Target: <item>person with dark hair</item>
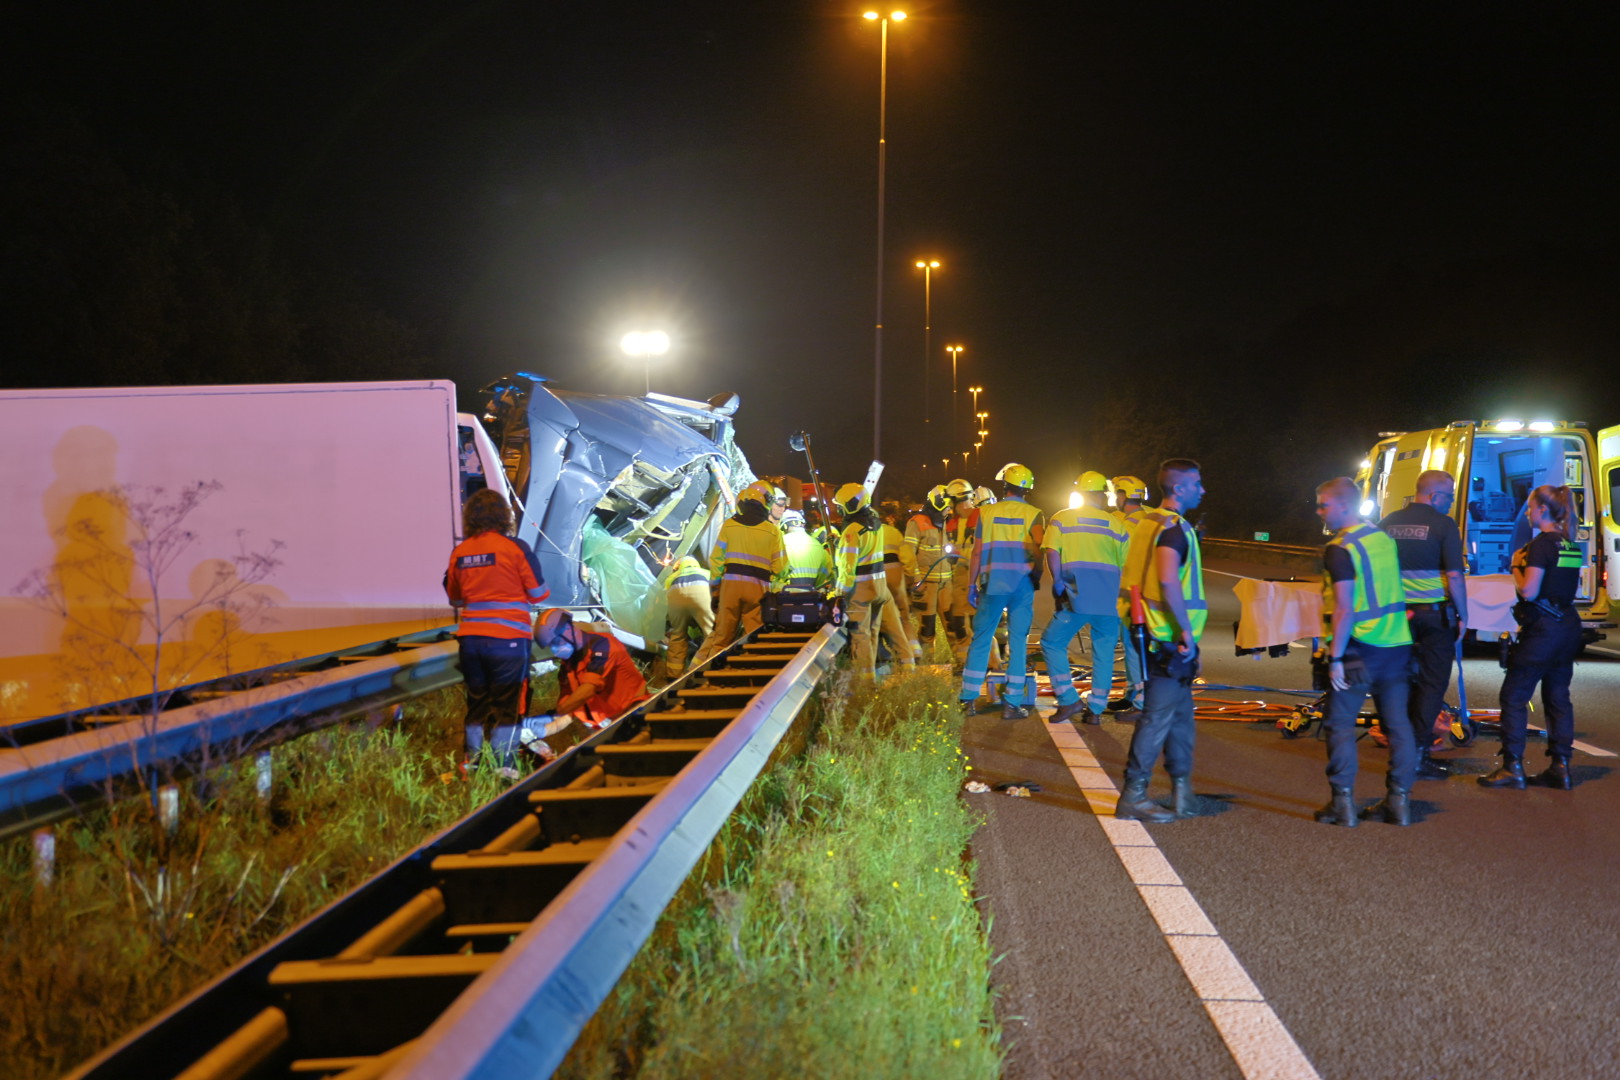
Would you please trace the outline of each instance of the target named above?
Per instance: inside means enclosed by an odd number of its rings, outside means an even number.
[[[1328,747],[1329,802],[1314,815],[1318,822],[1354,828],[1360,819],[1379,818],[1398,827],[1411,824],[1409,792],[1415,776],[1417,744],[1408,716],[1411,643],[1400,560],[1394,541],[1375,526],[1359,520],[1360,490],[1353,480],[1340,476],[1317,487],[1316,512],[1333,535],[1323,550],[1323,610],[1330,621],[1327,649],[1329,692],[1323,718]],[[1384,799],[1357,814],[1353,789],[1358,770],[1356,718],[1369,693],[1375,698],[1391,751]]]
[[[1547,720],[1549,766],[1535,781],[1565,791],[1573,787],[1570,763],[1574,733],[1574,718],[1570,692],[1574,659],[1582,647],[1582,625],[1574,606],[1583,560],[1581,549],[1573,542],[1576,515],[1573,495],[1567,486],[1542,485],[1530,492],[1525,511],[1534,533],[1532,539],[1513,555],[1512,568],[1519,600],[1513,612],[1520,626],[1516,641],[1509,649],[1506,673],[1500,691],[1501,767],[1478,781],[1482,786],[1524,789],[1527,783],[1523,766],[1530,699],[1538,683]]]
[[[510,728],[515,733],[521,718],[523,692],[528,670],[534,607],[548,596],[536,555],[525,542],[510,536],[512,517],[508,503],[499,492],[487,488],[474,493],[463,507],[463,527],[467,537],[453,549],[443,583],[451,604],[460,612],[457,633],[466,702],[464,741],[469,758],[491,739],[497,728]]]
[[[1130,536],[1120,586],[1127,601],[1132,587],[1139,589],[1149,642],[1142,710],[1133,730],[1125,773],[1125,786],[1116,806],[1116,818],[1162,823],[1198,815],[1191,781],[1195,732],[1192,686],[1199,670],[1199,644],[1208,614],[1198,534],[1182,515],[1200,505],[1204,494],[1199,463],[1188,458],[1172,458],[1162,463],[1157,476],[1162,496],[1160,506],[1145,511]],[[1161,753],[1173,787],[1169,811],[1147,798],[1148,784]]]
[[[1415,661],[1408,712],[1418,752],[1417,777],[1437,780],[1449,774],[1445,766],[1431,758],[1436,721],[1443,707],[1457,646],[1467,629],[1466,566],[1459,526],[1449,514],[1455,499],[1455,481],[1449,473],[1429,469],[1419,475],[1412,503],[1383,517],[1378,526],[1396,542]]]

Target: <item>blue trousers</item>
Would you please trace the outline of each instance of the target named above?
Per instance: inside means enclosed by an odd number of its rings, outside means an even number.
[[[1574,735],[1574,718],[1570,691],[1574,659],[1581,647],[1582,630],[1579,618],[1572,612],[1567,612],[1561,620],[1543,616],[1521,629],[1518,641],[1509,651],[1508,666],[1500,691],[1501,740],[1503,751],[1522,759],[1526,750],[1529,702],[1539,681],[1548,732],[1548,754],[1570,757]]]
[[[1065,610],[1057,610],[1041,636],[1040,643],[1048,674],[1059,705],[1070,705],[1079,701],[1079,695],[1074,687],[1068,653],[1069,644],[1077,634],[1089,627],[1093,658],[1092,685],[1089,700],[1090,712],[1098,713],[1104,712],[1112,691],[1114,655],[1120,632],[1120,617],[1112,613],[1081,613]]]
[[[1330,690],[1323,719],[1328,749],[1327,775],[1332,786],[1352,788],[1358,772],[1356,718],[1369,693],[1377,704],[1382,728],[1389,742],[1390,760],[1386,786],[1392,789],[1409,790],[1414,782],[1418,750],[1408,711],[1411,645],[1379,647],[1353,640],[1346,656],[1359,656],[1366,666],[1367,676],[1344,691]]]
[[[1162,752],[1167,774],[1173,778],[1191,777],[1195,734],[1195,709],[1191,684],[1178,679],[1150,674],[1145,684],[1143,712],[1136,721],[1129,748],[1125,778],[1128,783],[1150,780],[1153,769]]]
[[[483,636],[463,636],[458,639],[460,664],[466,697],[465,737],[468,751],[476,750],[497,728],[519,724],[522,694],[528,672],[531,642],[526,638],[502,638]]]
[[[1033,621],[1034,586],[1025,576],[1011,592],[982,595],[973,617],[973,636],[964,668],[960,698],[964,701],[974,700],[982,693],[988,674],[988,665],[994,636],[1003,613],[1008,617],[1008,642],[1006,703],[1024,705],[1026,673],[1027,640]]]

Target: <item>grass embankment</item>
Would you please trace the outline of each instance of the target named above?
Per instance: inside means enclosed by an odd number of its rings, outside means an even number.
[[[58,827],[56,880],[48,890],[35,885],[27,836],[0,845],[0,982],[6,1000],[0,1015],[0,1073],[10,1080],[56,1077],[370,876],[438,830],[458,820],[508,786],[485,770],[470,783],[460,780],[461,693],[458,687],[411,704],[400,726],[333,728],[275,748],[273,799],[262,805],[255,792],[255,763],[249,758],[182,784],[180,824],[172,837],[156,825],[149,802],[134,798]]]
[[[889,680],[874,693],[849,697],[847,685],[833,687],[808,709],[773,767],[757,781],[681,891],[607,1003],[588,1026],[558,1076],[569,1078],[771,1076],[981,1078],[1000,1075],[1001,1053],[989,982],[990,953],[973,892],[973,866],[963,858],[976,818],[958,796],[966,773],[952,683],[930,673]]]

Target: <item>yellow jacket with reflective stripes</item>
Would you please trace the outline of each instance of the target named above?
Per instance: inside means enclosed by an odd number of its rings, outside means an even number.
[[[883,538],[885,564],[899,563],[903,568],[907,568],[907,560],[911,554],[906,548],[903,535],[897,527],[884,521],[880,528]]]
[[[1375,525],[1363,523],[1338,531],[1328,542],[1328,547],[1340,547],[1350,554],[1355,570],[1352,637],[1369,645],[1389,647],[1412,642],[1406,610],[1406,599],[1396,542]],[[1334,605],[1333,581],[1323,573],[1324,619],[1330,626]]]
[[[1187,612],[1195,641],[1200,640],[1207,620],[1208,606],[1202,578],[1201,552],[1196,531],[1178,513],[1162,507],[1146,508],[1131,534],[1121,581],[1122,613],[1129,613],[1129,587],[1135,585],[1141,588],[1144,604],[1147,631],[1157,640],[1169,642],[1177,637],[1173,618],[1164,597],[1156,566],[1156,550],[1160,536],[1166,529],[1177,528],[1183,530],[1189,550],[1180,568],[1180,582]]]
[[[831,559],[826,549],[822,544],[802,530],[794,529],[784,535],[787,568],[784,588],[798,592],[822,592],[833,583],[834,573]]]
[[[707,587],[710,581],[709,573],[705,571],[695,557],[689,555],[678,560],[671,569],[665,586],[669,588],[688,585],[699,584]]]
[[[1118,596],[1128,537],[1118,516],[1099,508],[1083,506],[1056,512],[1045,530],[1042,548],[1058,553],[1061,579],[1068,588],[1073,611],[1088,613],[1112,613]]]
[[[778,526],[768,519],[753,525],[745,524],[733,517],[723,522],[710,561],[710,573],[714,580],[755,580],[768,584],[785,574],[786,560],[782,534]]]
[[[860,581],[881,579],[885,577],[883,558],[883,535],[880,527],[870,529],[858,522],[852,522],[844,530],[838,569],[838,586],[843,591],[848,592]]]
[[[907,565],[908,575],[914,580],[939,583],[950,580],[952,570],[951,562],[945,558],[945,531],[924,514],[913,514],[906,523],[902,559]]]

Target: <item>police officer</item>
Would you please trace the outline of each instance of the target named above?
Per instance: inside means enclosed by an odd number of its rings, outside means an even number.
[[[1114,477],[1110,482],[1115,497],[1115,514],[1120,530],[1129,536],[1146,511],[1145,502],[1149,495],[1146,483],[1132,475]],[[1131,714],[1140,712],[1144,678],[1141,668],[1141,657],[1136,649],[1127,646],[1125,653],[1125,689],[1122,695],[1109,701],[1108,709],[1116,714],[1116,719],[1129,719]],[[1129,617],[1128,605],[1122,594],[1118,607],[1118,613],[1122,620]]]
[[[836,494],[835,501],[846,522],[840,556],[839,585],[846,597],[846,616],[853,628],[851,645],[857,677],[871,680],[875,675],[875,638],[880,630],[902,666],[915,663],[908,636],[900,621],[897,608],[890,595],[883,559],[883,536],[881,526],[863,485],[852,483],[843,486]]]
[[[833,569],[832,562],[824,546],[806,532],[804,516],[798,511],[788,510],[783,514],[784,544],[787,565],[785,591],[825,595],[833,585]]]
[[[469,758],[500,732],[504,744],[516,739],[529,663],[529,645],[534,606],[548,596],[537,559],[527,544],[507,534],[513,525],[509,504],[497,491],[486,488],[472,494],[463,509],[464,540],[453,549],[443,583],[451,604],[459,610],[457,635],[466,702],[464,744]],[[502,751],[502,766],[509,766],[510,746]]]
[[[762,626],[760,604],[770,584],[785,574],[786,562],[781,530],[770,520],[767,507],[772,501],[772,488],[757,480],[737,495],[738,512],[723,522],[710,561],[711,579],[718,582],[718,601],[715,626],[704,642],[693,664],[700,666],[739,636]]]
[[[1478,781],[1483,786],[1523,789],[1527,783],[1523,769],[1529,700],[1539,681],[1547,719],[1549,767],[1534,779],[1540,784],[1568,791],[1574,785],[1569,766],[1575,729],[1570,691],[1574,659],[1582,647],[1582,625],[1574,604],[1584,560],[1581,549],[1572,541],[1577,516],[1570,487],[1543,485],[1533,490],[1526,502],[1526,513],[1534,534],[1530,542],[1516,552],[1511,563],[1519,600],[1514,613],[1520,627],[1516,643],[1509,649],[1507,669],[1500,692],[1502,765]]]
[[[1409,715],[1419,754],[1416,777],[1437,780],[1449,774],[1444,765],[1431,758],[1436,720],[1442,710],[1458,645],[1466,630],[1468,609],[1461,533],[1450,513],[1455,497],[1455,480],[1441,470],[1428,470],[1418,476],[1413,503],[1384,517],[1377,526],[1396,542],[1416,665],[1409,694]]]
[[[1418,755],[1412,726],[1407,722],[1411,641],[1396,543],[1376,527],[1359,519],[1360,490],[1352,479],[1339,477],[1317,487],[1316,512],[1332,535],[1323,552],[1324,612],[1331,612],[1327,658],[1330,689],[1323,720],[1328,745],[1330,801],[1314,815],[1319,822],[1351,827],[1358,824],[1353,789],[1358,769],[1356,723],[1361,706],[1370,692],[1374,696],[1389,741],[1390,757],[1385,797],[1358,815],[1404,826],[1411,823],[1409,794]]]
[[[1055,611],[1041,638],[1041,647],[1058,706],[1049,721],[1059,723],[1083,714],[1086,723],[1099,724],[1112,688],[1114,655],[1120,632],[1120,617],[1116,609],[1128,535],[1105,506],[1107,479],[1095,471],[1086,471],[1075,481],[1084,502],[1079,506],[1055,512],[1041,542],[1051,574]],[[1068,650],[1070,642],[1089,626],[1093,664],[1089,709],[1074,688]]]
[[[933,656],[939,614],[948,612],[950,607],[952,566],[946,551],[945,518],[953,503],[942,484],[929,491],[923,508],[908,519],[904,534],[904,546],[910,553],[909,584],[914,591],[913,610],[919,617],[919,643],[921,655],[925,658]]]
[[[690,653],[690,630],[697,629],[700,641],[705,640],[713,629],[714,621],[708,575],[694,557],[686,556],[677,561],[670,572],[666,588],[667,619],[665,674],[667,679],[674,680],[684,673]]]
[[[574,623],[571,613],[565,609],[553,608],[542,613],[535,626],[534,639],[559,661],[559,696],[553,710],[560,717],[571,716],[590,727],[599,727],[617,718],[647,697],[646,682],[623,644],[610,634],[594,632]]]
[[[996,476],[1003,484],[1004,497],[994,504],[994,511],[980,512],[969,570],[969,604],[975,608],[972,643],[964,667],[959,699],[969,710],[974,708],[985,686],[994,637],[1003,613],[1008,617],[1009,640],[1002,714],[1004,720],[1020,719],[1030,715],[1024,687],[1028,636],[1033,619],[1033,599],[1042,575],[1041,543],[1044,531],[1044,514],[1026,501],[1034,482],[1033,472],[1021,464],[1009,463]]]
[[[1145,662],[1144,708],[1132,733],[1124,784],[1115,817],[1161,823],[1198,814],[1191,782],[1195,733],[1192,683],[1199,670],[1199,645],[1208,613],[1197,532],[1182,516],[1200,505],[1204,494],[1199,464],[1191,459],[1173,458],[1161,463],[1157,478],[1163,497],[1159,506],[1145,511],[1129,540],[1121,585],[1128,598],[1132,586],[1139,590],[1150,652]],[[1161,752],[1172,783],[1172,807],[1167,811],[1147,798],[1147,787]]]

